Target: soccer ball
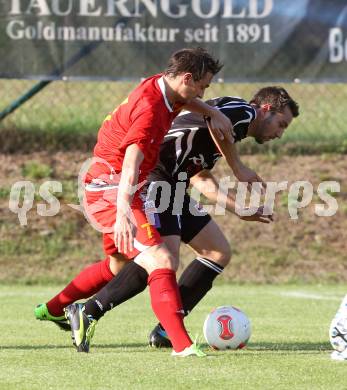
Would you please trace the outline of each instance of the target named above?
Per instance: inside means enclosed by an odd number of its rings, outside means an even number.
[[[206,317],[203,328],[204,336],[207,342],[212,348],[217,350],[234,349],[239,349],[245,347],[251,335],[251,325],[249,320],[245,313],[235,307],[229,306],[222,306],[215,309]]]
[[[339,352],[344,352],[347,348],[347,317],[340,317],[338,316],[333,319],[330,326],[329,332],[329,336],[331,344],[334,349]]]

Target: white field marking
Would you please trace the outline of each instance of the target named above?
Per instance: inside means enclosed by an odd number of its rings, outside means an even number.
[[[341,297],[334,295],[326,296],[322,295],[309,293],[297,291],[292,291],[294,292],[282,292],[278,295],[282,296],[295,298],[306,299],[321,300],[336,301],[340,301],[343,297],[342,295]]]

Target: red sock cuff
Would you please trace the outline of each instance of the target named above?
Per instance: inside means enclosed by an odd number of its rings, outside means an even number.
[[[175,279],[176,277],[176,272],[170,269],[166,268],[164,269],[157,269],[152,272],[151,273],[148,277],[148,285],[155,279],[164,275],[173,276]]]

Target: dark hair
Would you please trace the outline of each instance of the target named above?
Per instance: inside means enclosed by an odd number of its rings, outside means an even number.
[[[213,58],[204,48],[199,47],[197,48],[188,48],[182,49],[173,53],[168,62],[167,68],[164,72],[164,74],[171,77],[175,77],[182,73],[192,73],[193,79],[195,81],[201,80],[206,74],[208,72],[214,75],[218,73],[224,65],[220,61]]]
[[[281,87],[275,86],[270,86],[261,89],[254,95],[250,102],[250,103],[260,107],[262,105],[267,104],[271,104],[271,111],[282,112],[286,106],[288,106],[294,118],[299,115],[299,105],[293,100],[285,89]]]

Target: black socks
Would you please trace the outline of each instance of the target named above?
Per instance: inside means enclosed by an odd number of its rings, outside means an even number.
[[[98,320],[108,311],[143,291],[147,285],[148,275],[146,270],[133,261],[129,261],[119,273],[104,287],[92,298],[87,301],[85,305],[85,313],[92,316],[94,319]],[[223,271],[224,267],[210,260],[198,257],[189,264],[182,274],[178,282],[180,292],[183,306],[186,315],[192,310],[211,288],[215,278]]]
[[[178,282],[180,292],[183,306],[186,315],[190,312],[212,287],[214,279],[223,271],[224,267],[208,259],[198,257],[191,262],[182,274]]]
[[[148,275],[146,270],[133,261],[129,261],[117,275],[92,298],[86,302],[84,311],[87,315],[91,315],[94,319],[98,320],[108,311],[143,291],[147,286]]]

